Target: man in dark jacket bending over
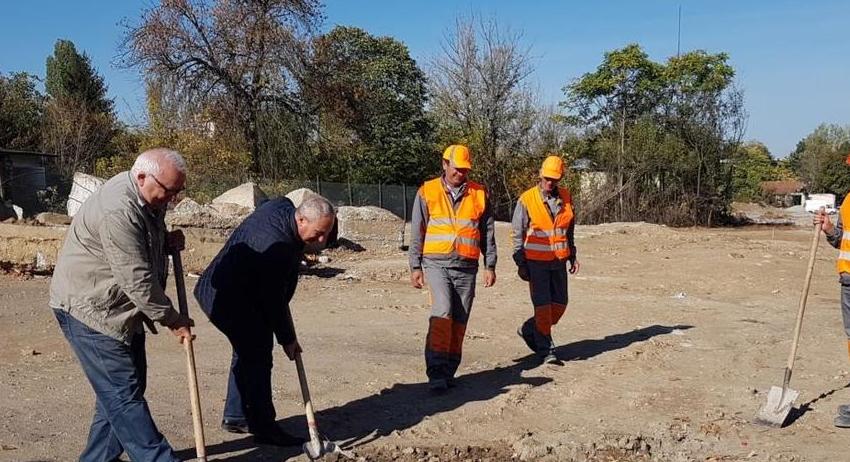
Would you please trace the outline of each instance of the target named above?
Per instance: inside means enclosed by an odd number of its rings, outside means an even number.
[[[194,293],[201,307],[215,326],[227,336],[233,350],[222,428],[233,433],[253,432],[256,443],[286,446],[301,444],[303,440],[282,431],[276,424],[271,389],[273,335],[291,361],[301,349],[292,327],[289,304],[298,282],[298,272],[305,243],[324,243],[335,221],[334,207],[321,196],[310,196],[296,209],[288,198],[277,198],[264,203],[237,228],[200,278]]]

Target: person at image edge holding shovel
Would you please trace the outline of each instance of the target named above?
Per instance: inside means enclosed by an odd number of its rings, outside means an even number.
[[[431,392],[442,393],[454,384],[454,376],[461,361],[463,341],[475,294],[479,257],[483,256],[485,266],[484,287],[492,287],[496,280],[495,266],[497,262],[494,219],[485,187],[466,178],[472,166],[470,150],[464,145],[451,145],[444,151],[442,162],[444,175],[424,182],[415,196],[412,213],[409,258],[411,286],[421,289],[427,281],[431,303],[431,310],[425,349],[426,372]]]
[[[837,268],[841,291],[841,308],[844,330],[848,340],[848,354],[850,354],[850,235],[845,236],[843,229],[843,223],[850,222],[850,194],[846,194],[839,210],[837,222],[833,226],[827,213],[822,209],[815,213],[813,221],[815,225],[822,223],[822,229],[829,243],[840,251],[837,261]],[[834,420],[835,427],[850,428],[850,404],[843,404],[838,406],[838,414]],[[844,162],[850,166],[850,154]]]

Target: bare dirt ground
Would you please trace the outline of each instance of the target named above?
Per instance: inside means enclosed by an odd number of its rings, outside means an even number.
[[[833,251],[822,239],[792,387],[802,392],[790,424],[779,430],[751,424],[771,385],[780,385],[808,255],[810,231],[804,228],[674,229],[644,224],[579,225],[577,239],[583,269],[570,280],[570,307],[555,333],[563,366],[538,366],[514,331],[531,312],[526,285],[517,278],[509,254],[507,227],[499,224],[500,260],[496,287],[479,290],[468,330],[458,386],[443,396],[431,396],[425,387],[422,353],[428,314],[427,293],[408,286],[405,255],[396,249],[397,242],[364,244],[366,251],[337,250],[329,253],[331,261],[304,274],[292,305],[321,429],[365,461],[428,461],[519,460],[550,461],[845,461],[849,431],[831,426],[836,405],[850,401],[847,351],[840,318]],[[0,288],[0,461],[75,461],[85,441],[94,397],[46,305],[49,280],[2,276]],[[197,323],[196,353],[210,460],[247,461],[307,460],[299,450],[252,446],[251,439],[219,430],[230,352],[226,339],[210,325],[193,301],[191,308]],[[183,350],[169,333],[148,337],[149,386],[147,396],[159,428],[186,459],[194,455]],[[277,351],[273,390],[280,421],[285,430],[306,435],[294,365]]]

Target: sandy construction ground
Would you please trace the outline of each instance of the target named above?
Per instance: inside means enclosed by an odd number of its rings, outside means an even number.
[[[836,405],[850,401],[847,349],[838,307],[839,288],[834,269],[835,252],[822,239],[792,387],[802,392],[788,426],[779,430],[751,423],[771,385],[780,385],[808,255],[810,231],[804,228],[676,229],[644,224],[579,225],[577,239],[582,269],[570,282],[571,306],[555,333],[564,366],[539,366],[514,331],[532,311],[527,292],[510,259],[506,224],[499,224],[500,260],[496,287],[479,290],[468,330],[458,387],[443,396],[431,396],[424,384],[423,347],[428,314],[427,293],[408,286],[405,254],[389,245],[364,244],[366,251],[337,250],[329,253],[331,261],[304,274],[292,305],[321,429],[365,460],[432,461],[498,460],[687,461],[846,461],[850,431],[831,426]],[[47,306],[48,278],[27,280],[9,275],[0,278],[0,461],[74,461],[84,443],[93,407],[93,394]],[[192,300],[197,336],[196,351],[210,460],[249,461],[307,460],[298,450],[254,446],[249,438],[219,430],[230,352],[226,339],[208,323]],[[149,372],[148,399],[159,428],[185,458],[193,457],[193,440],[183,350],[169,333],[147,337]],[[274,394],[281,425],[287,430],[306,435],[294,365],[278,350],[274,374]]]

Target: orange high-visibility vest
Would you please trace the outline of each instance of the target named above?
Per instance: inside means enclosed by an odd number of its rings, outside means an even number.
[[[479,221],[485,210],[485,191],[482,186],[471,181],[467,181],[467,188],[456,211],[452,205],[441,178],[437,178],[425,182],[420,190],[421,197],[425,200],[428,209],[429,217],[424,241],[423,256],[434,255],[446,255],[455,252],[458,256],[469,259],[476,260],[480,257],[480,240]]]
[[[534,186],[522,194],[519,200],[526,207],[529,217],[529,223],[524,242],[524,251],[526,259],[540,261],[564,260],[570,257],[570,248],[567,239],[567,231],[574,217],[571,202],[571,196],[567,189],[558,187],[558,193],[562,203],[561,210],[553,219],[541,193],[539,186]]]
[[[839,211],[840,217],[843,227],[843,233],[839,249],[840,251],[836,266],[839,273],[850,273],[850,233],[850,206],[850,194],[848,194],[843,201]]]

